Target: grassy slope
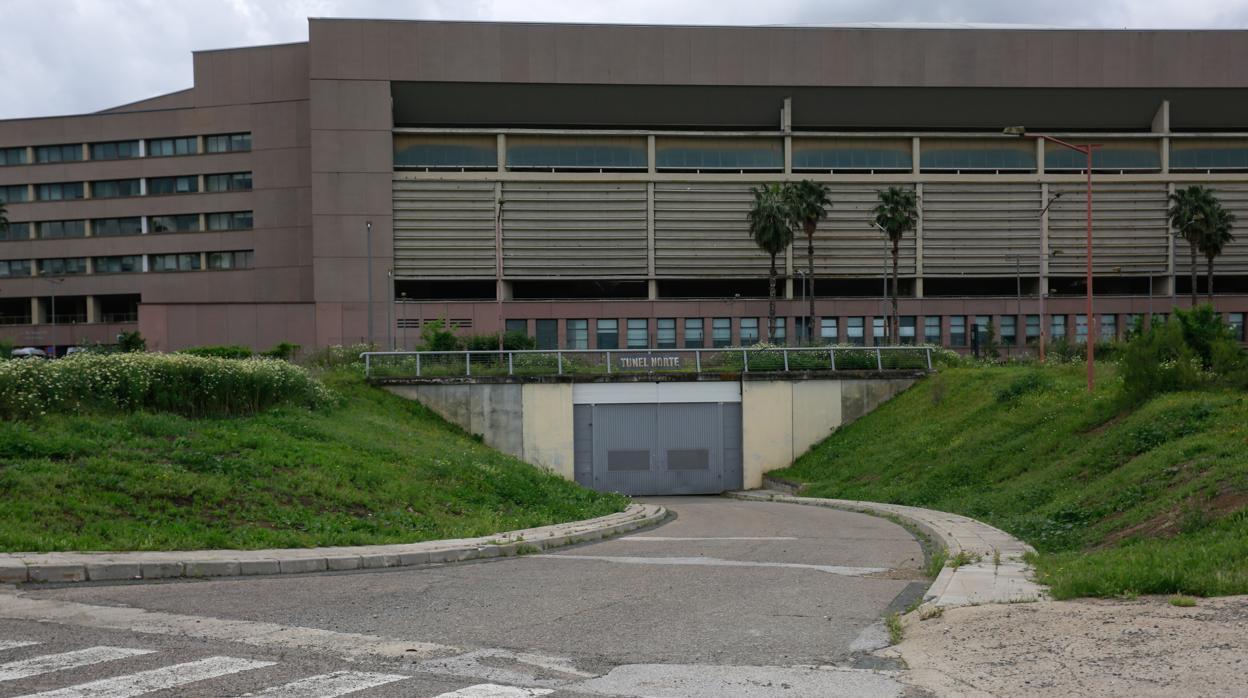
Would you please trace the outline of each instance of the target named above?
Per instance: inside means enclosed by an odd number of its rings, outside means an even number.
[[[292,408],[273,409],[251,418],[190,420],[166,414],[143,413],[111,416],[49,417],[35,421],[0,423],[0,551],[246,548],[389,543],[472,536],[607,514],[624,508],[625,498],[594,493],[485,447],[417,404],[368,387],[344,373],[326,378],[344,401],[340,406],[315,412]]]
[[[1111,368],[1102,367],[1098,392],[1087,396],[1080,366],[1038,368],[1014,367],[945,370],[832,436],[778,475],[810,483],[810,495],[895,502],[961,513],[985,520],[1030,542],[1038,549],[1037,568],[1058,597],[1181,592],[1202,595],[1248,593],[1248,404],[1245,393],[1207,392],[1163,395],[1133,410],[1121,409],[1115,399],[1118,386]]]

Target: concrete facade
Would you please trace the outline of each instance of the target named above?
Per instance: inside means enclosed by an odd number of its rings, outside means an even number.
[[[914,378],[840,378],[830,379],[752,378],[741,381],[742,460],[745,489],[761,488],[764,473],[790,465],[799,456],[843,426],[869,412],[914,384]],[[387,384],[384,389],[408,399],[417,400],[452,423],[481,436],[486,444],[571,480],[575,479],[574,456],[573,382],[495,382],[447,383],[430,382],[414,384]],[[696,392],[699,382],[678,383]]]
[[[869,218],[877,190],[894,185],[915,188],[924,204],[918,229],[901,244],[901,312],[912,338],[965,347],[963,328],[982,318],[1015,330],[1006,353],[1024,352],[1040,331],[1075,338],[1082,308],[1082,178],[1060,150],[1000,135],[1002,126],[1018,125],[1078,142],[1103,141],[1108,156],[1094,168],[1097,304],[1089,324],[1098,336],[1120,336],[1137,317],[1186,306],[1186,252],[1165,221],[1166,196],[1177,187],[1208,183],[1243,222],[1248,216],[1248,77],[1246,32],[602,26],[312,19],[306,43],[196,52],[192,88],[94,114],[0,121],[0,194],[20,232],[0,238],[0,339],[40,346],[112,341],[120,330],[141,330],[154,350],[224,342],[266,348],[283,340],[313,346],[367,341],[411,348],[426,322],[443,319],[464,332],[493,332],[505,322],[559,346],[611,346],[598,321],[618,323],[615,342],[625,347],[627,321],[646,321],[636,339],[651,346],[711,345],[713,321],[727,320],[725,343],[764,338],[766,258],[749,243],[744,217],[751,185],[810,177],[833,187],[833,208],[816,235],[814,338],[871,345],[888,306],[880,297],[887,253]],[[1248,306],[1248,237],[1240,236],[1217,262],[1214,305],[1241,329]],[[784,255],[780,314],[790,342],[802,331],[804,244]],[[188,138],[195,154],[154,156],[158,140]],[[107,160],[93,145],[134,142],[139,156]],[[193,231],[156,232],[168,215],[196,217]],[[216,152],[213,138],[248,135],[249,148]],[[185,177],[197,190],[156,195],[169,177]],[[40,162],[45,147],[62,145],[82,157]],[[250,187],[219,190],[220,175],[246,175]],[[81,224],[81,236],[43,229],[63,221]],[[138,221],[139,232],[114,235],[116,219]],[[134,188],[128,197],[105,194],[120,181]],[[82,198],[64,198],[62,184],[82,185]],[[248,214],[222,229],[220,214]]]

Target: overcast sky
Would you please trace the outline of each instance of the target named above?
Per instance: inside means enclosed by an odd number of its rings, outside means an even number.
[[[196,50],[307,40],[307,16],[344,17],[681,24],[800,25],[863,23],[960,23],[1119,28],[1248,28],[1248,0],[805,0],[0,0],[0,119],[89,112],[188,87],[192,84],[191,51]]]

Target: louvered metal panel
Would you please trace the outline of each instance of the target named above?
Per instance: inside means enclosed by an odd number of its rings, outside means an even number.
[[[1035,184],[929,184],[924,186],[922,203],[923,229],[924,273],[928,276],[973,275],[990,276],[1014,275],[1017,270],[1026,275],[1038,274],[1040,249],[1040,211],[1043,205],[1040,186]]]
[[[1238,274],[1248,273],[1248,184],[1226,184],[1218,183],[1208,185],[1222,202],[1224,206],[1236,216],[1236,222],[1232,230],[1235,240],[1229,244],[1215,261],[1215,275]],[[1191,254],[1180,249],[1181,269],[1188,264],[1187,257]],[[1202,258],[1202,274],[1204,262]]]
[[[885,265],[891,275],[891,247],[884,233],[875,227],[873,210],[878,203],[878,192],[889,185],[842,185],[834,184],[830,186],[832,205],[827,219],[818,224],[815,237],[816,275],[877,277],[884,273]],[[899,248],[899,275],[914,276],[915,269],[916,234],[911,232],[902,237]],[[804,235],[799,234],[795,241],[794,268],[807,269],[806,255],[807,247]]]
[[[415,181],[396,179],[393,186],[394,267],[396,278],[495,278],[495,191],[493,182],[459,182]]]
[[[1100,275],[1161,273],[1166,270],[1168,249],[1167,190],[1163,184],[1143,184],[1098,183],[1093,181],[1093,232],[1094,272]],[[1050,274],[1056,276],[1077,276],[1084,273],[1086,262],[1086,208],[1085,187],[1080,184],[1050,185],[1050,194],[1063,194],[1049,209],[1049,248],[1054,253],[1050,258]]]
[[[504,275],[510,277],[542,277],[575,276],[584,277],[645,276],[647,272],[647,199],[645,183],[620,183],[508,182],[503,187],[503,231]]]
[[[748,184],[698,183],[656,183],[654,197],[655,257],[656,275],[662,277],[765,277],[768,273],[769,257],[758,249],[750,237],[747,218],[753,199]],[[778,259],[778,270],[783,273],[783,257]]]

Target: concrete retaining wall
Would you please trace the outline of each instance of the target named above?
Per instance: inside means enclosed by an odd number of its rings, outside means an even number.
[[[864,415],[914,384],[915,378],[748,379],[741,382],[742,396],[744,486],[748,489],[760,488],[765,472],[785,467],[838,428]],[[489,446],[557,473],[569,480],[574,479],[572,383],[533,382],[527,383],[432,383],[384,385],[390,392],[420,402],[470,433],[480,434]]]

